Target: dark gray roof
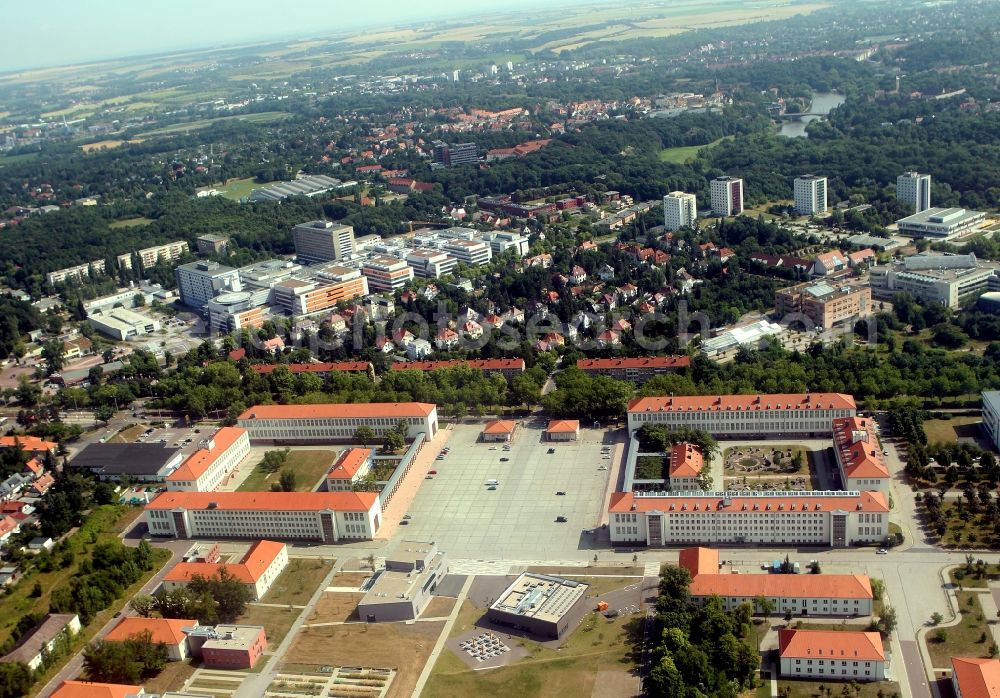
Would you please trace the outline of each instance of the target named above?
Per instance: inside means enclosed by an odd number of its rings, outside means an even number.
[[[0,660],[4,662],[22,662],[27,664],[40,654],[42,648],[58,636],[72,621],[76,617],[75,614],[49,614],[40,624],[25,634],[17,646]]]
[[[181,450],[177,448],[169,448],[160,443],[96,443],[86,446],[70,463],[70,467],[86,469],[109,475],[133,474],[138,475],[154,475],[167,464]]]

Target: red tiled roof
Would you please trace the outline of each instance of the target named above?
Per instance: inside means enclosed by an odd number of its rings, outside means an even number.
[[[885,661],[885,654],[880,634],[876,632],[833,630],[806,630],[780,629],[779,634],[779,652],[781,657],[804,658],[846,659],[857,661]]]
[[[953,674],[961,692],[962,698],[1000,698],[1000,660],[969,657],[952,657]]]
[[[838,458],[843,462],[846,475],[852,478],[889,478],[890,474],[882,453],[872,419],[861,417],[833,419],[834,443]]]
[[[873,599],[870,580],[866,575],[760,574],[737,575],[723,574],[699,574],[692,582],[690,589],[692,596],[705,597],[714,595],[747,598],[762,596],[769,598],[814,598]]]
[[[177,508],[200,510],[212,508],[222,510],[308,511],[334,510],[339,511],[368,511],[376,504],[378,497],[377,493],[369,492],[162,492],[146,506],[146,510],[169,510]]]
[[[691,443],[679,443],[671,446],[669,472],[670,477],[696,477],[700,474],[704,464],[703,455],[701,448]]]
[[[515,428],[515,422],[508,420],[495,420],[486,424],[482,432],[484,434],[509,434],[514,432]]]
[[[236,579],[245,584],[255,584],[286,547],[284,543],[262,540],[253,545],[239,563],[232,564],[222,563],[192,562],[181,562],[175,565],[164,577],[164,581],[179,582],[188,582],[196,576],[211,578],[215,576],[219,570],[223,568]]]
[[[648,412],[715,411],[735,411],[821,409],[857,409],[853,396],[836,393],[807,393],[805,394],[754,394],[744,395],[653,397],[638,398],[630,401],[628,408],[629,413]]]
[[[165,479],[168,481],[194,481],[206,472],[211,465],[244,434],[246,434],[246,430],[239,427],[222,427],[211,438],[214,444],[213,449],[202,448],[195,452]]]
[[[437,369],[464,366],[479,370],[524,370],[525,362],[523,358],[511,359],[465,360],[458,359],[454,360],[422,361],[396,362],[390,365],[390,371],[418,370],[423,371],[429,371]]]
[[[690,356],[655,356],[653,357],[619,358],[597,359],[578,359],[577,368],[584,370],[592,369],[635,368],[681,368],[690,366]]]
[[[183,628],[192,628],[198,625],[198,621],[194,619],[181,619],[147,618],[139,616],[123,617],[118,624],[103,638],[108,642],[120,642],[125,641],[136,635],[147,631],[151,633],[153,643],[163,643],[169,645],[179,645],[185,641],[185,635],[182,631]]]
[[[373,454],[373,449],[365,448],[352,448],[344,451],[333,465],[327,475],[326,478],[348,479],[352,479],[365,463]]]
[[[551,433],[575,433],[579,431],[579,420],[551,420],[548,424],[546,432]]]
[[[723,511],[731,513],[740,511],[807,512],[840,510],[889,513],[889,508],[883,493],[875,491],[864,491],[856,495],[797,496],[791,493],[785,496],[742,496],[724,497],[719,495],[665,496],[638,496],[630,492],[616,492],[611,495],[609,511],[614,513],[637,511],[642,512],[655,511],[688,512]]]
[[[703,574],[718,574],[719,566],[719,551],[703,547],[695,547],[681,550],[679,554],[678,565],[688,570],[692,579]]]
[[[37,452],[53,451],[58,447],[57,443],[47,441],[38,437],[29,435],[20,435],[16,436],[0,436],[0,448],[12,448],[16,446],[20,447],[22,451]]]
[[[335,418],[402,417],[427,417],[437,408],[434,404],[414,402],[404,402],[400,403],[347,403],[291,405],[259,405],[249,408],[240,415],[238,419],[302,419]]]
[[[372,363],[361,361],[350,361],[346,362],[320,363],[302,363],[285,365],[292,374],[307,373],[354,372],[369,372],[372,368]],[[261,364],[250,367],[258,374],[269,374],[275,371],[281,364]]]
[[[51,694],[50,698],[125,698],[142,694],[143,687],[138,685],[111,684],[72,680],[66,680]]]

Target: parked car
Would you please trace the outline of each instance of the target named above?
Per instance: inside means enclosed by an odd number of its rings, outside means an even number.
[[[561,515],[556,517],[556,522],[567,522],[568,520],[565,516]]]
[[[432,470],[428,471],[429,476],[430,475],[434,475],[438,474],[438,471],[436,470]]]
[[[508,462],[509,460],[509,458],[505,457],[501,457],[500,460],[500,462]]]
[[[557,491],[556,494],[558,496],[565,496],[567,492],[563,491]]]
[[[556,448],[548,448],[547,453],[549,454],[553,454],[556,452],[555,449]]]

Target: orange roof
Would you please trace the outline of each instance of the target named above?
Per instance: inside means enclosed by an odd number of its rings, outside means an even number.
[[[212,449],[202,448],[195,452],[165,479],[168,481],[194,481],[206,472],[213,463],[243,435],[247,433],[245,429],[238,427],[222,427],[211,438],[214,445]]]
[[[349,361],[347,362],[319,363],[301,363],[285,365],[292,374],[309,373],[352,372],[367,372],[372,369],[372,363],[361,361]],[[270,374],[282,364],[261,364],[250,367],[259,374]]]
[[[692,548],[687,548],[680,551],[678,564],[689,571],[692,579],[703,574],[718,574],[719,566],[719,552],[713,549],[701,547],[696,547]]]
[[[791,493],[780,496],[741,496],[725,497],[719,494],[670,496],[637,496],[631,492],[615,492],[611,496],[609,509],[611,513],[637,511],[641,512],[658,511],[679,513],[684,512],[704,512],[708,510],[729,513],[735,513],[743,511],[766,511],[787,513],[843,510],[888,513],[889,509],[884,494],[876,491],[863,491],[854,496],[846,493],[830,495],[815,495],[808,493],[797,495]]]
[[[169,510],[177,508],[195,510],[216,509],[220,510],[269,511],[368,511],[377,503],[378,495],[372,492],[162,492],[146,506],[146,510]]]
[[[147,618],[139,616],[123,617],[118,624],[103,638],[112,642],[121,642],[146,631],[150,632],[154,643],[163,643],[169,645],[180,645],[185,639],[184,628],[192,628],[198,625],[198,621],[193,619],[181,619]]]
[[[672,445],[670,456],[669,477],[697,477],[701,472],[704,462],[701,448],[691,443],[680,443]]]
[[[143,695],[143,686],[88,682],[84,681],[66,680],[51,694],[50,698],[124,698]]]
[[[525,362],[523,358],[516,359],[461,360],[416,361],[404,362],[397,362],[390,365],[390,371],[397,371],[410,370],[429,371],[442,368],[450,368],[460,366],[467,366],[474,369],[483,370],[525,370]]]
[[[252,546],[240,562],[235,564],[194,562],[181,562],[175,565],[164,577],[164,581],[179,582],[188,582],[196,576],[211,578],[215,576],[219,570],[223,568],[236,579],[246,584],[255,584],[263,575],[286,546],[284,543],[262,540]]]
[[[579,431],[579,420],[550,420],[546,430],[549,433],[575,433]]]
[[[738,597],[751,599],[757,596],[772,598],[820,598],[873,599],[870,580],[866,575],[760,574],[739,575],[719,574],[700,574],[693,579],[690,589],[692,596],[705,597],[713,595]]]
[[[515,422],[508,420],[495,420],[486,424],[482,432],[485,434],[509,434],[515,432]]]
[[[647,412],[720,411],[734,411],[820,409],[857,409],[853,396],[837,393],[807,393],[803,394],[764,394],[704,396],[649,397],[633,399],[627,408],[630,413]]]
[[[365,448],[352,448],[344,451],[333,465],[327,475],[327,478],[351,479],[360,471],[362,467],[373,455],[373,449]]]
[[[833,419],[834,443],[839,461],[843,463],[846,475],[851,478],[863,477],[868,478],[889,478],[890,474],[882,453],[872,419],[861,417]]]
[[[601,359],[578,359],[577,368],[584,370],[594,370],[620,368],[628,369],[651,368],[681,368],[690,366],[690,356],[655,356],[653,357],[619,358]]]
[[[434,404],[415,402],[404,402],[400,403],[351,403],[288,405],[259,405],[249,408],[239,416],[240,420],[255,419],[300,419],[394,417],[427,417],[437,409]]]
[[[51,451],[56,449],[58,444],[53,442],[47,441],[38,437],[29,435],[20,435],[16,436],[0,436],[0,448],[11,448],[19,445],[22,451],[37,452]]]
[[[832,630],[804,630],[782,629],[779,633],[779,652],[781,657],[804,658],[825,658],[848,659],[860,661],[885,661],[885,654],[880,634],[875,632]]]
[[[952,657],[953,674],[961,692],[962,698],[995,698],[1000,697],[1000,660],[968,657]]]

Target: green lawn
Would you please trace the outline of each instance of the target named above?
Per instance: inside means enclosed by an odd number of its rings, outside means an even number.
[[[924,421],[924,428],[929,443],[940,442],[957,442],[959,436],[969,436],[974,437],[980,435],[979,426],[982,421],[981,416],[961,416],[946,420],[934,419]]]
[[[218,184],[207,188],[217,190],[223,198],[238,201],[244,198],[248,198],[252,190],[256,188],[263,188],[275,182],[258,183],[254,177],[233,179],[224,184]]]
[[[313,490],[318,482],[328,470],[332,464],[336,455],[336,451],[318,450],[292,450],[279,471],[272,473],[267,473],[258,465],[241,485],[239,491],[249,492],[270,491],[271,484],[279,481],[281,470],[289,469],[296,473],[296,482],[295,491],[304,492]]]
[[[962,616],[961,621],[956,625],[940,629],[947,635],[943,642],[936,639],[937,629],[931,629],[926,634],[926,641],[934,667],[941,669],[950,668],[950,658],[954,656],[981,657],[988,657],[992,641],[986,619],[979,601],[977,592],[960,591],[956,594],[958,599]],[[985,633],[986,641],[980,641]]]
[[[661,161],[678,164],[683,164],[696,158],[701,150],[710,148],[724,141],[733,139],[733,136],[726,136],[710,143],[702,145],[677,147],[664,149],[658,154]]]
[[[827,681],[826,683],[819,681],[789,680],[778,680],[779,695],[785,695],[780,692],[787,687],[791,691],[788,695],[792,698],[815,698],[828,695],[819,687],[832,688],[832,696],[839,696],[848,695],[852,698],[878,698],[899,695],[899,685],[895,683],[881,682],[858,683],[858,692],[852,691],[848,694],[843,693],[844,687],[850,686],[849,682],[837,681]]]
[[[972,574],[966,574],[964,566],[951,570],[949,574],[952,582],[966,589],[986,589],[988,581],[1000,579],[1000,564],[993,564],[987,563],[984,570],[985,574],[977,577],[975,573],[975,566]]]
[[[293,558],[283,572],[274,582],[262,601],[266,603],[277,604],[305,605],[330,571],[333,560]]]

